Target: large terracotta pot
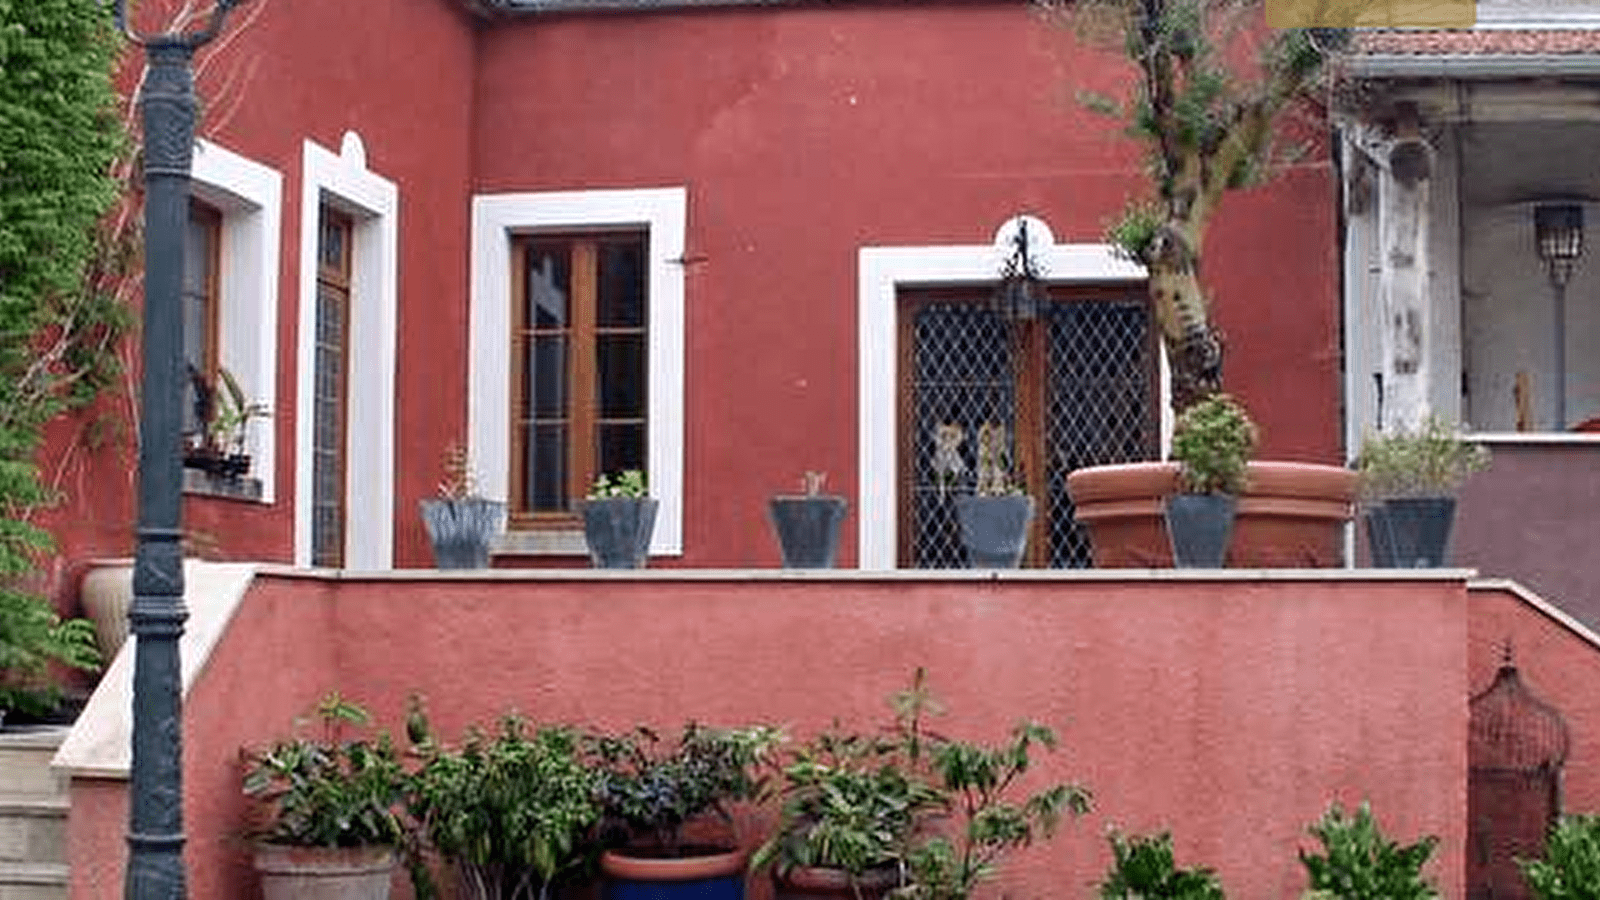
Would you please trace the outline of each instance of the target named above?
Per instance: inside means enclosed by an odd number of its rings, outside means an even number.
[[[383,847],[326,848],[262,844],[256,847],[254,863],[260,875],[265,900],[387,900],[400,857],[393,848]]]
[[[794,867],[781,874],[774,872],[774,900],[879,900],[900,884],[896,868],[888,867],[868,870],[854,879],[843,869],[819,867]]]
[[[1344,563],[1345,526],[1352,517],[1357,473],[1340,467],[1307,463],[1258,461],[1249,463],[1246,492],[1240,499],[1227,565],[1238,568],[1272,568],[1339,567]],[[1164,520],[1166,498],[1177,492],[1177,463],[1163,462],[1107,465],[1082,468],[1068,475],[1067,486],[1075,507],[1075,517],[1089,529],[1097,568],[1171,567],[1172,555]]]

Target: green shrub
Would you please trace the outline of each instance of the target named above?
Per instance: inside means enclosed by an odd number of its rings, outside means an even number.
[[[1126,837],[1114,832],[1108,836],[1114,859],[1100,890],[1101,900],[1224,900],[1225,893],[1213,870],[1200,866],[1181,868],[1176,867],[1171,835],[1165,832],[1152,836],[1135,835]]]
[[[1437,417],[1429,417],[1418,429],[1368,435],[1355,462],[1363,496],[1372,499],[1453,495],[1470,475],[1486,467],[1490,459],[1488,448],[1463,440],[1454,428]]]
[[[1544,857],[1539,860],[1518,860],[1524,875],[1539,900],[1600,900],[1600,815],[1569,815],[1561,818],[1549,833]]]
[[[1421,872],[1437,844],[1437,837],[1426,836],[1409,845],[1402,846],[1386,838],[1376,824],[1368,804],[1363,802],[1354,816],[1347,816],[1339,804],[1334,804],[1320,820],[1307,830],[1322,843],[1323,853],[1298,852],[1308,873],[1311,892],[1328,900],[1431,900],[1439,895]]]
[[[1258,431],[1242,404],[1229,395],[1218,393],[1194,403],[1179,416],[1174,430],[1171,457],[1181,465],[1179,476],[1181,489],[1190,493],[1216,493],[1241,494],[1245,487],[1247,464],[1258,442]]]

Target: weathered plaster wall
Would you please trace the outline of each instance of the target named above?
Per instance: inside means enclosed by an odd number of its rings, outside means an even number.
[[[857,498],[857,252],[863,246],[986,244],[1002,221],[1021,211],[1045,219],[1059,242],[1099,242],[1127,198],[1143,192],[1137,149],[1116,121],[1091,112],[1076,97],[1080,89],[1118,94],[1130,75],[1115,53],[1086,47],[1027,7],[1006,4],[848,5],[525,19],[484,32],[477,77],[473,190],[497,192],[684,185],[688,189],[686,494],[684,556],[670,565],[776,565],[779,556],[763,516],[766,496],[793,487],[804,469],[827,470],[830,488]],[[1341,462],[1335,178],[1320,150],[1267,187],[1228,198],[1207,247],[1206,272],[1216,287],[1218,320],[1230,337],[1230,384],[1262,419],[1266,455]],[[854,564],[856,518],[846,521],[843,565]]]
[[[336,581],[266,576],[251,590],[188,700],[186,728],[188,854],[196,896],[249,898],[254,889],[238,842],[237,749],[285,733],[291,720],[330,688],[370,705],[381,722],[398,731],[407,694],[424,693],[442,735],[513,709],[540,720],[624,727],[643,722],[670,729],[690,717],[713,722],[772,721],[804,736],[834,720],[868,728],[885,718],[884,699],[923,665],[950,712],[937,726],[951,735],[997,740],[1018,717],[1033,716],[1060,729],[1065,749],[1044,759],[1035,777],[1080,780],[1096,793],[1097,811],[1052,842],[1016,855],[984,897],[1085,897],[1105,867],[1104,829],[1175,830],[1181,858],[1215,865],[1233,896],[1294,897],[1305,884],[1294,850],[1329,802],[1371,799],[1385,828],[1399,837],[1433,832],[1444,838],[1434,872],[1448,896],[1459,896],[1465,813],[1467,596],[1461,580],[1158,578],[1149,579],[789,578],[658,573],[654,576]],[[73,852],[89,872],[109,872],[121,853],[116,796],[81,784],[74,795]],[[82,874],[74,900],[116,896],[108,888]]]

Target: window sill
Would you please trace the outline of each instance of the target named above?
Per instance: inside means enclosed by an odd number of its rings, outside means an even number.
[[[588,547],[583,531],[579,529],[509,530],[497,536],[490,545],[490,556],[588,556]]]
[[[183,472],[182,489],[184,494],[231,500],[262,503],[263,488],[260,479],[250,477],[230,478],[216,475],[197,469],[185,468]]]
[[[1532,431],[1528,432],[1468,432],[1464,436],[1473,441],[1490,445],[1543,444],[1566,444],[1571,445],[1600,444],[1600,433],[1592,432],[1548,432]]]

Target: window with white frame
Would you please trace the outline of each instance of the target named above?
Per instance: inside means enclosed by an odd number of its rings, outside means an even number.
[[[686,190],[677,188],[546,192],[482,195],[474,199],[469,394],[469,453],[487,497],[509,501],[511,528],[500,551],[521,554],[578,554],[585,550],[572,501],[582,497],[595,476],[631,468],[644,468],[652,495],[660,505],[650,553],[663,556],[682,553],[684,279],[682,265],[685,238]]]
[[[203,139],[196,142],[191,177],[192,204],[189,222],[185,303],[185,341],[187,358],[214,391],[220,380],[219,373],[226,371],[245,401],[267,413],[249,419],[242,436],[244,453],[252,460],[245,480],[248,491],[229,493],[271,503],[275,498],[275,448],[273,411],[276,407],[277,308],[282,175],[276,170]],[[186,411],[186,429],[200,427],[194,421],[193,395]],[[191,481],[190,489],[206,490]]]

